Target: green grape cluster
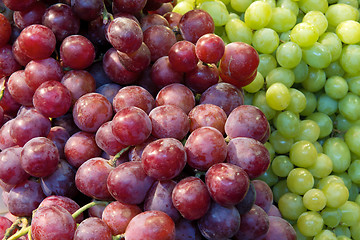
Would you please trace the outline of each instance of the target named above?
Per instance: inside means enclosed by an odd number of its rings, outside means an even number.
[[[179,0],[173,11],[183,14],[191,9],[198,8],[208,11],[213,18],[216,26],[215,32],[227,43],[238,41],[250,44],[257,50],[260,60],[257,75],[253,82],[243,88],[245,93],[245,103],[254,105],[261,109],[268,119],[272,130],[268,141],[265,145],[269,150],[272,161],[268,170],[260,179],[266,181],[273,191],[274,199],[283,217],[295,227],[298,239],[349,239],[360,240],[360,45],[359,0],[183,0]]]

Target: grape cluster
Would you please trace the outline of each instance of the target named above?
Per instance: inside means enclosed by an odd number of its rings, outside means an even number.
[[[128,240],[213,239],[296,239],[296,231],[281,215],[278,208],[273,203],[273,192],[264,180],[258,179],[269,169],[271,156],[266,144],[272,131],[265,115],[258,107],[244,104],[244,87],[256,79],[260,57],[251,45],[240,41],[225,45],[223,39],[215,34],[215,22],[209,13],[200,8],[181,14],[172,11],[176,3],[164,0],[66,1],[61,2],[26,0],[4,0],[3,4],[8,15],[0,14],[0,74],[2,87],[0,103],[0,185],[3,190],[3,198],[9,211],[7,217],[0,217],[0,239],[64,240],[69,239],[124,239]]]
[[[182,14],[194,8],[206,10],[213,18],[215,25],[215,33],[228,43],[241,41],[252,45],[259,54],[260,62],[255,79],[248,85],[244,86],[245,103],[256,106],[264,112],[271,126],[271,133],[266,144],[271,154],[271,163],[269,169],[260,178],[268,183],[274,194],[274,201],[283,217],[294,226],[297,233],[297,239],[360,239],[359,150],[359,126],[360,94],[358,90],[360,67],[360,44],[359,1],[353,0],[346,1],[338,0],[276,0],[257,1],[247,0],[197,1],[183,0],[174,7],[174,11]]]

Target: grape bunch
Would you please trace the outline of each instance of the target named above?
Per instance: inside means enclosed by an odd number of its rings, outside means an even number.
[[[260,108],[245,103],[244,88],[257,79],[260,59],[256,49],[249,44],[241,41],[226,44],[222,38],[215,34],[215,22],[207,10],[195,9],[183,14],[172,12],[177,3],[164,0],[67,1],[3,0],[4,14],[0,14],[0,76],[1,80],[0,119],[0,185],[3,190],[2,197],[9,211],[6,217],[0,217],[0,238],[45,240],[88,239],[164,240],[177,239],[296,239],[295,229],[283,218],[273,201],[274,195],[268,184],[260,178],[269,170],[271,158],[268,141],[271,134],[271,127],[265,114]]]

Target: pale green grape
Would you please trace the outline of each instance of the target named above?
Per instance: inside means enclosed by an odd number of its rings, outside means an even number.
[[[314,187],[314,179],[312,175],[307,169],[303,168],[294,168],[294,169],[290,171],[289,175],[287,177],[287,183],[288,189],[292,192],[297,194],[302,195],[309,190]]]
[[[328,67],[332,60],[330,51],[326,46],[321,44],[322,43],[315,42],[312,46],[304,48],[302,53],[303,55],[303,60],[310,66],[316,68],[324,68]]]
[[[350,191],[352,185],[352,181],[350,177],[347,172],[341,172],[343,173],[338,173],[337,176],[341,177],[342,181],[343,179],[344,184],[348,189]]]
[[[318,153],[317,158],[314,165],[310,166],[308,169],[312,174],[315,177],[319,179],[327,177],[331,173],[333,168],[333,164],[331,160],[327,155],[322,153]]]
[[[304,110],[300,112],[300,115],[303,116],[307,116],[311,114],[315,111],[317,104],[317,100],[315,94],[309,91],[304,89],[300,89],[300,90],[304,95],[306,99],[306,106]]]
[[[355,125],[355,126],[350,127],[344,136],[344,139],[347,145],[351,151],[358,155],[360,155],[360,127],[359,125]]]
[[[285,194],[289,192],[289,188],[288,190],[287,185],[286,179],[285,179],[278,181],[272,188],[273,194],[273,198],[276,203],[278,203],[280,198]]]
[[[308,76],[309,72],[309,67],[302,59],[299,64],[293,69],[293,71],[295,75],[295,83],[300,83],[305,80]]]
[[[266,83],[266,87],[269,88],[272,84],[276,83],[280,83],[284,84],[287,88],[289,88],[294,84],[295,80],[295,76],[293,72],[289,69],[282,67],[277,67],[269,72],[265,79]]]
[[[305,140],[301,140],[294,143],[290,150],[289,155],[291,163],[292,163],[296,166],[306,168],[310,167],[315,164],[318,155],[317,151],[315,147],[310,141]]]
[[[261,90],[254,94],[252,106],[253,105],[257,107],[264,113],[268,120],[272,120],[276,113],[276,111],[269,106],[266,101],[266,95],[265,91]]]
[[[346,96],[346,95],[348,91],[348,86],[347,81],[343,78],[339,76],[334,76],[329,78],[328,78],[326,82],[324,87],[325,93],[329,96],[334,99],[340,99]]]
[[[360,23],[356,21],[352,20],[348,20],[346,21],[340,22],[336,28],[336,33],[342,42],[346,44],[355,44],[359,42],[360,42]]]
[[[249,84],[243,87],[244,90],[250,93],[255,93],[259,91],[263,87],[264,83],[264,79],[261,73],[259,72],[257,72],[255,79]]]
[[[329,27],[331,26],[334,28],[336,28],[338,24],[344,21],[348,20],[352,20],[357,21],[359,16],[359,11],[355,8],[347,4],[339,3],[331,5],[330,5],[328,9],[325,13],[325,15],[328,21]]]
[[[295,1],[291,0],[278,0],[276,4],[278,8],[279,7],[286,8],[290,10],[297,16],[299,12],[299,7],[297,3]]]
[[[246,91],[244,91],[244,104],[247,105],[252,105],[253,101],[254,94],[250,93]]]
[[[344,204],[348,199],[349,195],[349,191],[347,187],[343,184],[336,182],[331,182],[327,184],[322,188],[322,190],[327,198],[327,202],[326,204],[328,207],[337,208]]]
[[[199,8],[209,13],[212,18],[213,18],[215,26],[223,26],[228,22],[229,18],[229,13],[225,4],[221,1],[205,1],[207,2],[202,3]]]
[[[270,157],[271,162],[274,158],[276,153],[275,154],[275,150],[271,143],[268,141],[263,145],[267,148],[267,150],[269,151]]]
[[[342,213],[342,216],[341,221],[344,226],[353,226],[357,224],[360,220],[360,206],[354,202],[352,201],[347,201],[341,206],[339,208]]]
[[[356,160],[352,162],[349,167],[348,172],[349,175],[352,181],[356,184],[360,184],[360,160]]]
[[[327,202],[325,195],[321,190],[317,189],[310,189],[304,194],[303,199],[304,206],[309,210],[314,211],[321,211],[326,205],[326,200]]]
[[[235,11],[240,12],[245,12],[245,11],[250,5],[253,1],[254,0],[231,0],[230,3],[231,6]]]
[[[335,232],[334,234],[331,230],[325,229],[323,230],[318,234],[314,236],[313,240],[337,240],[337,238],[335,234]]]
[[[333,229],[334,233],[338,236],[342,236],[351,237],[351,233],[349,228],[345,226],[340,225],[338,226]]]
[[[266,77],[269,72],[273,69],[277,67],[277,62],[274,56],[269,54],[260,54],[259,57],[259,65],[257,69],[257,71],[261,73],[264,76],[262,77]]]
[[[279,65],[286,68],[293,68],[297,66],[300,62],[302,59],[302,51],[299,45],[293,42],[287,42],[282,44],[277,48],[276,53],[276,58],[278,62]]]
[[[283,217],[289,220],[297,220],[300,215],[306,211],[306,209],[303,203],[303,197],[295,193],[287,192],[280,197],[278,203],[278,207],[281,213],[282,217]]]
[[[360,121],[359,120],[355,121],[351,121],[346,118],[341,114],[337,114],[335,123],[336,129],[342,132],[346,131],[351,127],[355,125],[359,125],[360,123]]]
[[[313,143],[318,153],[323,153],[323,149],[322,146],[319,141],[317,141],[313,142]],[[332,165],[331,166],[332,168]]]
[[[359,69],[360,63],[360,45],[346,45],[343,49],[340,58],[340,63],[342,67],[345,71],[346,72],[350,74],[356,75],[360,74],[360,67]]]
[[[318,39],[319,38],[319,34],[317,29],[313,24],[306,22],[303,22],[296,24],[292,30],[291,29],[290,37],[292,41],[296,43],[301,47],[309,47],[313,45]]]
[[[239,19],[233,18],[228,21],[225,26],[225,30],[228,37],[231,42],[244,42],[248,44],[251,44],[252,40],[252,35],[253,35],[252,31],[243,21]]]
[[[358,222],[353,226],[350,227],[350,231],[352,239],[355,240],[360,240],[360,221]]]
[[[329,78],[334,76],[338,76],[340,77],[344,76],[345,72],[342,68],[339,62],[340,61],[335,61],[331,63],[330,63],[328,67],[324,69],[327,78]]]
[[[273,159],[271,163],[271,167],[273,171],[277,176],[282,177],[286,177],[290,171],[294,168],[294,166],[290,161],[289,157],[285,155],[278,155]]]
[[[277,33],[273,30],[269,28],[263,28],[254,32],[252,40],[252,46],[260,53],[270,54],[274,52],[277,48],[279,44],[279,37]]]
[[[307,237],[302,234],[299,230],[296,223],[292,225],[294,226],[293,227],[296,233],[296,239],[299,240],[313,240],[313,238],[311,237]]]
[[[357,0],[338,0],[338,3],[342,3],[350,5],[355,8],[358,8],[359,6],[359,1]]]
[[[319,213],[312,211],[308,211],[303,213],[298,217],[297,224],[299,230],[304,236],[308,236],[311,237],[316,235],[320,233],[323,228],[324,224],[324,221],[322,217]]]
[[[349,90],[353,93],[357,95],[360,95],[360,76],[353,76],[355,77],[350,77],[346,79],[349,87]]]
[[[329,175],[325,177],[320,179],[316,186],[319,189],[323,189],[324,187],[325,186],[330,183],[335,182],[345,185],[345,184],[342,178],[336,175]]]
[[[325,72],[321,69],[310,67],[309,68],[309,73],[307,78],[302,82],[301,83],[303,87],[307,90],[311,92],[316,92],[320,90],[324,87],[326,80],[326,76]]]
[[[339,111],[344,117],[352,121],[359,119],[360,115],[360,97],[353,93],[352,92],[348,92],[345,97],[340,100],[338,105]]]
[[[339,209],[335,208],[326,207],[321,211],[321,215],[324,221],[324,224],[329,227],[333,228],[339,225],[341,220],[341,212]]]
[[[195,7],[195,3],[193,3],[189,1],[180,1],[182,2],[178,2],[174,7],[172,11],[180,14],[183,15],[187,12],[193,10]]]
[[[279,113],[276,119],[276,125],[277,129],[284,137],[291,138],[295,137],[298,133],[300,128],[300,122],[299,118],[295,113],[288,111],[284,111],[280,113]]]
[[[283,110],[290,104],[291,96],[289,90],[288,86],[287,88],[283,83],[273,83],[266,91],[266,101],[269,106],[275,110]]]
[[[312,120],[316,122],[320,128],[320,133],[319,138],[323,138],[329,136],[331,133],[333,129],[333,123],[329,116],[327,114],[320,112],[315,112],[307,117],[306,119],[308,119]]]
[[[240,19],[240,16],[237,14],[233,12],[230,12],[229,15],[229,20],[232,19]]]
[[[272,9],[272,13],[270,22],[268,23],[267,27],[272,29],[279,33],[288,31],[292,29],[296,23],[296,16],[290,9],[278,7],[276,7]]]
[[[273,172],[271,168],[269,167],[266,171],[265,173],[255,179],[261,180],[265,182],[271,187],[276,184],[279,180],[278,176],[274,173]]]
[[[306,98],[304,94],[300,91],[297,89],[293,88],[289,88],[291,99],[290,103],[286,109],[284,109],[293,112],[297,114],[301,112],[305,109],[306,105]]]
[[[351,185],[351,187],[349,191],[349,201],[354,201],[355,203],[356,198],[359,193],[358,185],[352,182]]]
[[[335,33],[331,32],[326,32],[320,36],[318,40],[318,42],[325,46],[330,50],[331,56],[332,61],[335,61],[339,59],[342,51],[342,43],[340,39]]]
[[[340,138],[336,137],[331,137],[333,138],[329,138],[324,142],[323,147],[324,153],[329,156],[333,163],[333,172],[337,173],[341,173],[347,170],[350,165],[351,161],[351,157],[349,148],[345,142],[345,141]]]
[[[313,24],[318,30],[319,36],[321,36],[326,30],[328,26],[328,23],[326,18],[323,12],[314,10],[307,12],[303,18],[303,21],[306,22]]]
[[[323,13],[325,13],[326,12],[328,8],[328,4],[327,0],[300,0],[299,3],[299,7],[302,11],[306,13],[310,11],[319,11]]]
[[[272,145],[274,148],[276,153],[279,154],[285,154],[289,152],[294,142],[293,138],[286,138],[280,134],[281,133],[276,130],[274,131],[272,131],[271,136],[270,134],[269,140]]]
[[[338,108],[338,102],[334,99],[330,97],[324,93],[323,93],[318,97],[317,106],[317,111],[324,113],[330,116],[331,115],[337,112]]]
[[[256,1],[252,3],[251,3],[249,7],[246,9],[244,18],[246,25],[250,27],[251,29],[258,30],[265,27],[270,21],[272,13],[272,9],[270,4],[266,2],[262,1]]]
[[[280,33],[280,36],[279,37],[281,42],[287,42],[291,41],[290,36],[290,32],[291,32],[290,30],[285,32]]]

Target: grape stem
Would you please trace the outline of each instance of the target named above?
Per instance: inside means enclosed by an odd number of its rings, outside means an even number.
[[[27,226],[29,222],[27,218],[23,217],[18,219],[13,223],[11,227],[7,229],[5,234],[3,240],[14,240],[19,238],[22,236],[26,235],[29,231],[31,226]],[[22,223],[22,227],[20,231],[18,231],[13,235],[11,237],[12,232],[17,228],[19,223]],[[31,240],[30,238],[29,240]]]
[[[1,88],[0,93],[0,100],[3,98],[6,86],[5,87],[6,82],[4,77],[4,80],[0,87]]]
[[[120,234],[120,235],[113,236],[112,239],[113,240],[121,240],[125,239],[125,235],[124,234]]]
[[[129,150],[131,146],[127,146],[129,147],[124,148],[119,152],[111,159],[107,162],[113,167],[117,166],[116,165],[116,162],[118,158],[120,158],[122,154]]]
[[[105,201],[94,201],[92,202],[91,202],[87,204],[80,208],[72,214],[72,217],[75,219],[82,213],[88,209],[94,206],[99,205],[105,205],[105,206],[109,203]]]
[[[103,24],[107,24],[109,21],[110,18],[110,21],[114,20],[114,19],[113,15],[109,13],[106,7],[105,1],[103,4],[104,8],[103,6]]]

